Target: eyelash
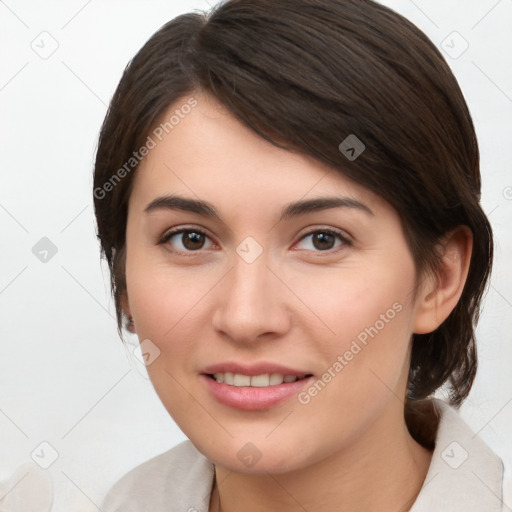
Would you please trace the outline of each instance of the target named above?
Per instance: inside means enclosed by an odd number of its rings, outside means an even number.
[[[340,248],[346,247],[351,245],[351,242],[345,234],[339,231],[329,228],[320,229],[316,228],[307,232],[300,237],[299,241],[303,240],[309,236],[317,233],[328,234],[337,237],[342,242],[338,247],[322,251],[321,250],[313,251],[319,254],[332,254],[340,250]],[[192,228],[177,228],[167,232],[162,236],[158,243],[158,245],[167,243],[174,235],[193,232],[202,235],[210,239],[210,238],[202,229]],[[192,256],[202,251],[204,249],[199,249],[195,251],[185,251],[173,250],[175,252]]]

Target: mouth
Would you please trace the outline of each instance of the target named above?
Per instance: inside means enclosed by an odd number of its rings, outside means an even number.
[[[307,379],[313,376],[312,374],[298,375],[287,375],[279,373],[269,373],[257,375],[248,375],[239,373],[227,372],[214,372],[216,373],[206,374],[209,378],[217,382],[236,387],[245,387],[264,388],[293,383],[297,381]]]
[[[229,363],[209,368],[199,375],[207,392],[216,402],[233,409],[245,411],[266,411],[296,397],[307,386],[312,384],[314,377],[312,373],[305,373],[281,366],[273,365],[261,365],[250,367]]]

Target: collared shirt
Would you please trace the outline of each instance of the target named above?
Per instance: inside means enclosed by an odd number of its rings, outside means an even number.
[[[511,492],[508,488],[504,490],[504,469],[502,460],[480,439],[476,436],[461,418],[456,410],[440,400],[434,399],[440,413],[440,418],[433,455],[427,476],[410,512],[510,512],[512,504],[504,502],[504,492]],[[194,447],[190,441],[185,441],[170,450],[140,465],[121,478],[110,490],[102,506],[102,512],[207,512],[214,480],[214,465]]]

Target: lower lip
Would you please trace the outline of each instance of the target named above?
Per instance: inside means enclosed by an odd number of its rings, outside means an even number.
[[[220,383],[208,376],[204,374],[200,376],[211,393],[219,402],[227,406],[244,410],[265,410],[277,405],[290,398],[297,395],[306,385],[310,384],[314,377],[310,377],[298,380],[294,382],[264,387],[239,387]]]

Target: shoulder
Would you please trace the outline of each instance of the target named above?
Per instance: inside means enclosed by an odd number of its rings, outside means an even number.
[[[197,450],[191,442],[187,440],[173,448],[141,464],[130,471],[125,475],[109,490],[101,508],[102,512],[154,512],[178,510],[182,511],[207,509],[214,475],[214,469],[213,464]]]
[[[501,512],[503,504],[504,466],[502,461],[470,428],[464,421],[457,410],[441,400],[434,399],[434,405],[440,417],[435,440],[435,446],[429,470],[422,488],[410,512],[429,512],[433,510],[440,512],[469,512],[474,511]]]

